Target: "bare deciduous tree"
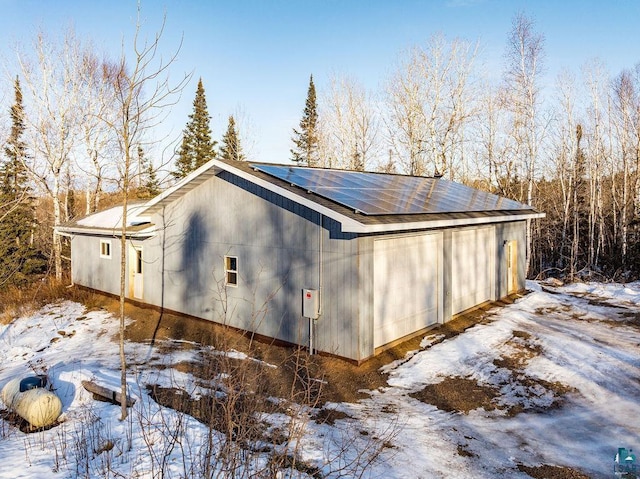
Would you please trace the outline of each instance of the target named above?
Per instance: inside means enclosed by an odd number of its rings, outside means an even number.
[[[115,137],[103,119],[115,115],[112,82],[114,69],[118,66],[106,60],[101,60],[91,51],[84,52],[83,63],[86,69],[82,84],[83,91],[81,110],[81,139],[86,156],[82,161],[78,161],[78,167],[86,179],[85,187],[85,214],[89,214],[98,210],[104,181],[115,176],[112,159],[115,146]]]
[[[324,96],[321,120],[322,139],[325,143],[323,153],[329,166],[361,171],[376,161],[378,150],[378,118],[371,96],[362,85],[350,78],[334,76],[331,80],[329,90]]]
[[[541,105],[540,82],[543,71],[544,37],[535,31],[533,20],[522,13],[518,13],[513,20],[512,28],[508,36],[506,54],[506,66],[504,77],[512,118],[512,131],[515,149],[514,153],[516,162],[522,172],[521,179],[524,191],[520,194],[519,200],[533,206],[533,195],[543,131],[540,112]],[[531,258],[531,225],[529,224],[527,231],[526,271],[528,271]]]
[[[603,179],[605,172],[605,158],[610,155],[606,154],[607,145],[605,141],[606,125],[604,105],[606,104],[606,87],[608,80],[604,67],[601,62],[594,60],[584,66],[583,71],[584,82],[588,91],[589,104],[587,108],[587,127],[591,134],[587,138],[587,174],[589,181],[589,217],[588,240],[588,264],[590,269],[597,269],[599,264],[599,257],[604,247],[605,227],[603,208]]]
[[[449,41],[442,35],[434,35],[424,48],[414,48],[393,76],[387,88],[388,106],[388,122],[391,143],[406,173],[422,175],[432,169],[435,174],[448,174],[452,179],[455,175],[454,161],[462,155],[462,146],[464,142],[464,129],[474,112],[471,77],[478,45],[459,39]]]
[[[477,114],[474,119],[471,135],[475,137],[475,155],[477,175],[479,179],[484,179],[485,188],[490,191],[494,191],[503,196],[512,197],[515,175],[513,158],[510,152],[512,148],[511,138],[506,133],[506,116],[505,94],[503,89],[486,83],[480,90],[477,106]]]
[[[72,31],[68,31],[60,44],[41,32],[35,38],[33,59],[25,51],[16,51],[25,89],[25,94],[28,98],[27,103],[31,110],[27,116],[27,126],[31,136],[30,145],[34,153],[27,166],[33,178],[51,201],[54,227],[61,224],[63,217],[64,176],[67,171],[80,135],[80,118],[82,91],[80,86],[85,66],[82,61],[84,47]],[[56,279],[62,279],[62,244],[60,236],[53,230],[53,252]]]
[[[623,70],[614,80],[612,86],[612,96],[614,137],[612,140],[616,149],[615,153],[620,163],[614,166],[612,171],[613,191],[613,198],[618,214],[617,238],[621,249],[621,266],[626,270],[627,264],[629,222],[633,214],[638,155],[638,97],[637,86],[630,70]]]
[[[132,46],[132,61],[128,64],[124,48],[116,68],[111,73],[115,113],[101,118],[111,129],[117,140],[117,150],[122,161],[118,164],[120,184],[123,192],[122,207],[122,224],[120,234],[121,255],[120,260],[120,348],[122,397],[121,408],[121,420],[127,418],[126,397],[126,361],[124,345],[126,282],[127,274],[127,217],[129,189],[135,176],[136,155],[139,145],[144,144],[145,133],[158,124],[166,115],[166,109],[176,101],[176,96],[189,80],[189,75],[185,75],[181,80],[174,84],[169,82],[169,68],[175,61],[179,49],[167,60],[163,60],[159,52],[160,41],[164,28],[164,23],[151,41],[141,40],[140,7],[138,5],[138,14]]]

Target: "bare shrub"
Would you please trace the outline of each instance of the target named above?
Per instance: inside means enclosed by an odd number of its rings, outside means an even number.
[[[151,476],[166,477],[170,474],[167,458],[179,447],[183,458],[181,477],[208,478],[271,478],[283,475],[289,477],[361,477],[382,452],[389,448],[398,429],[392,419],[387,428],[361,435],[361,428],[353,427],[353,419],[347,415],[322,409],[324,378],[318,376],[315,356],[310,356],[303,347],[295,347],[275,365],[254,358],[252,352],[260,348],[249,336],[249,342],[229,326],[234,312],[229,309],[223,285],[219,282],[215,300],[220,301],[220,327],[212,328],[213,347],[202,346],[196,353],[197,361],[181,362],[169,369],[161,365],[157,384],[152,378],[140,386],[159,407],[144,401],[134,410],[152,465]],[[305,455],[305,448],[316,441],[317,428],[330,428],[322,449],[322,458],[309,463]],[[253,307],[252,325],[258,326],[265,316],[266,304]],[[163,355],[169,362],[172,352],[166,343],[155,343],[153,347],[162,349]],[[178,382],[171,371],[189,374],[193,379]],[[195,436],[187,425],[195,419],[202,425]],[[194,348],[193,344],[174,342],[174,347]],[[237,352],[241,343],[248,354]],[[167,415],[164,408],[172,408],[175,412]],[[170,374],[168,386],[166,374]]]

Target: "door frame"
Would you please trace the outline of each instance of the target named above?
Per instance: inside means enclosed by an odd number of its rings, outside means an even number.
[[[129,252],[129,297],[136,299],[143,299],[144,288],[143,287],[144,283],[143,278],[144,269],[143,252],[143,247],[140,245],[130,245]]]
[[[507,240],[505,243],[505,247],[507,283],[507,295],[514,294],[519,290],[518,277],[518,244],[517,240]]]

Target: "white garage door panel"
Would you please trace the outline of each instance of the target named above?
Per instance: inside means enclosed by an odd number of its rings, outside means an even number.
[[[493,299],[494,289],[493,273],[495,269],[495,240],[494,229],[490,228],[470,229],[452,232],[452,314],[458,313],[486,301]]]
[[[378,347],[438,322],[441,315],[441,287],[442,269],[441,264],[442,234],[413,236],[374,241],[374,345]]]

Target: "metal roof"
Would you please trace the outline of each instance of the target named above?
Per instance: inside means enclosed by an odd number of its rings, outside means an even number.
[[[134,237],[147,237],[154,234],[153,224],[133,225],[131,221],[146,220],[169,204],[179,199],[216,175],[226,172],[313,210],[340,223],[342,232],[363,234],[406,231],[527,220],[546,216],[527,205],[440,178],[433,178],[300,167],[252,162],[253,163],[217,160],[210,161],[143,205],[136,205],[128,227]],[[69,234],[117,234],[117,225],[112,221],[100,221],[112,216],[107,215],[90,220],[99,224],[83,225],[83,220],[56,228],[59,232]]]

